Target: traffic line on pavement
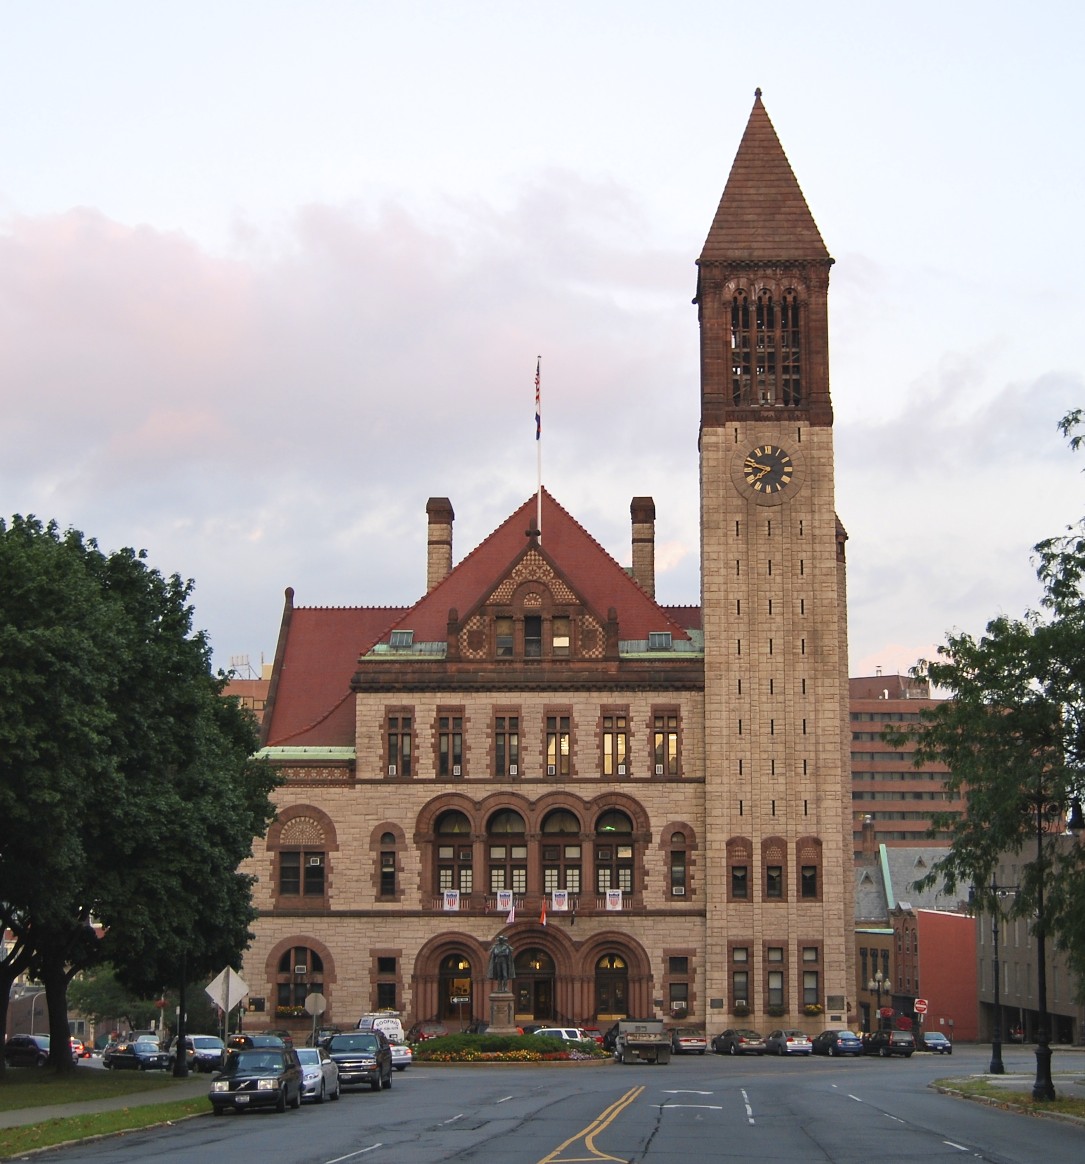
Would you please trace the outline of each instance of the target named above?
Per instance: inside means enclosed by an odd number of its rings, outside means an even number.
[[[594,1141],[595,1136],[609,1126],[645,1089],[642,1085],[630,1090],[607,1108],[584,1129],[570,1137],[562,1143],[549,1154],[541,1159],[537,1164],[557,1164],[564,1159],[565,1164],[572,1164],[572,1161],[615,1161],[619,1164],[625,1164],[622,1158],[609,1155],[596,1148]],[[574,1156],[562,1158],[560,1154],[571,1145],[581,1141],[591,1154],[587,1156]]]
[[[754,1125],[755,1121],[752,1106],[750,1103],[749,1098],[745,1089],[740,1089],[744,1103],[749,1124]]]

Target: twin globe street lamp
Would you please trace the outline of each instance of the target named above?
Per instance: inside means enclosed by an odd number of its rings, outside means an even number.
[[[881,971],[877,971],[869,981],[867,987],[868,991],[876,994],[877,1004],[876,1012],[878,1021],[875,1029],[883,1029],[884,1024],[882,1016],[882,996],[883,992],[890,997],[892,993],[892,984]]]

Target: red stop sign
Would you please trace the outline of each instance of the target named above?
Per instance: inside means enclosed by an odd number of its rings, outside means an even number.
[[[925,1014],[928,1009],[928,1003],[926,999],[917,998],[914,1002],[914,1011],[918,1014]]]

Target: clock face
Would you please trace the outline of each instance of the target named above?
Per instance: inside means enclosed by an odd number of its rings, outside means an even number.
[[[780,446],[765,444],[755,448],[746,456],[742,466],[742,471],[745,481],[755,492],[766,496],[780,493],[790,484],[794,471],[792,459],[788,452]]]

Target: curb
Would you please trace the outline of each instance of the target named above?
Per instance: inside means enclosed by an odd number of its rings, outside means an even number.
[[[1085,1128],[1085,1118],[1063,1113],[1032,1108],[1013,1101],[968,1093],[951,1086],[931,1082],[927,1086],[931,1089],[948,1096],[1035,1118],[1052,1120],[1080,1128]]]

